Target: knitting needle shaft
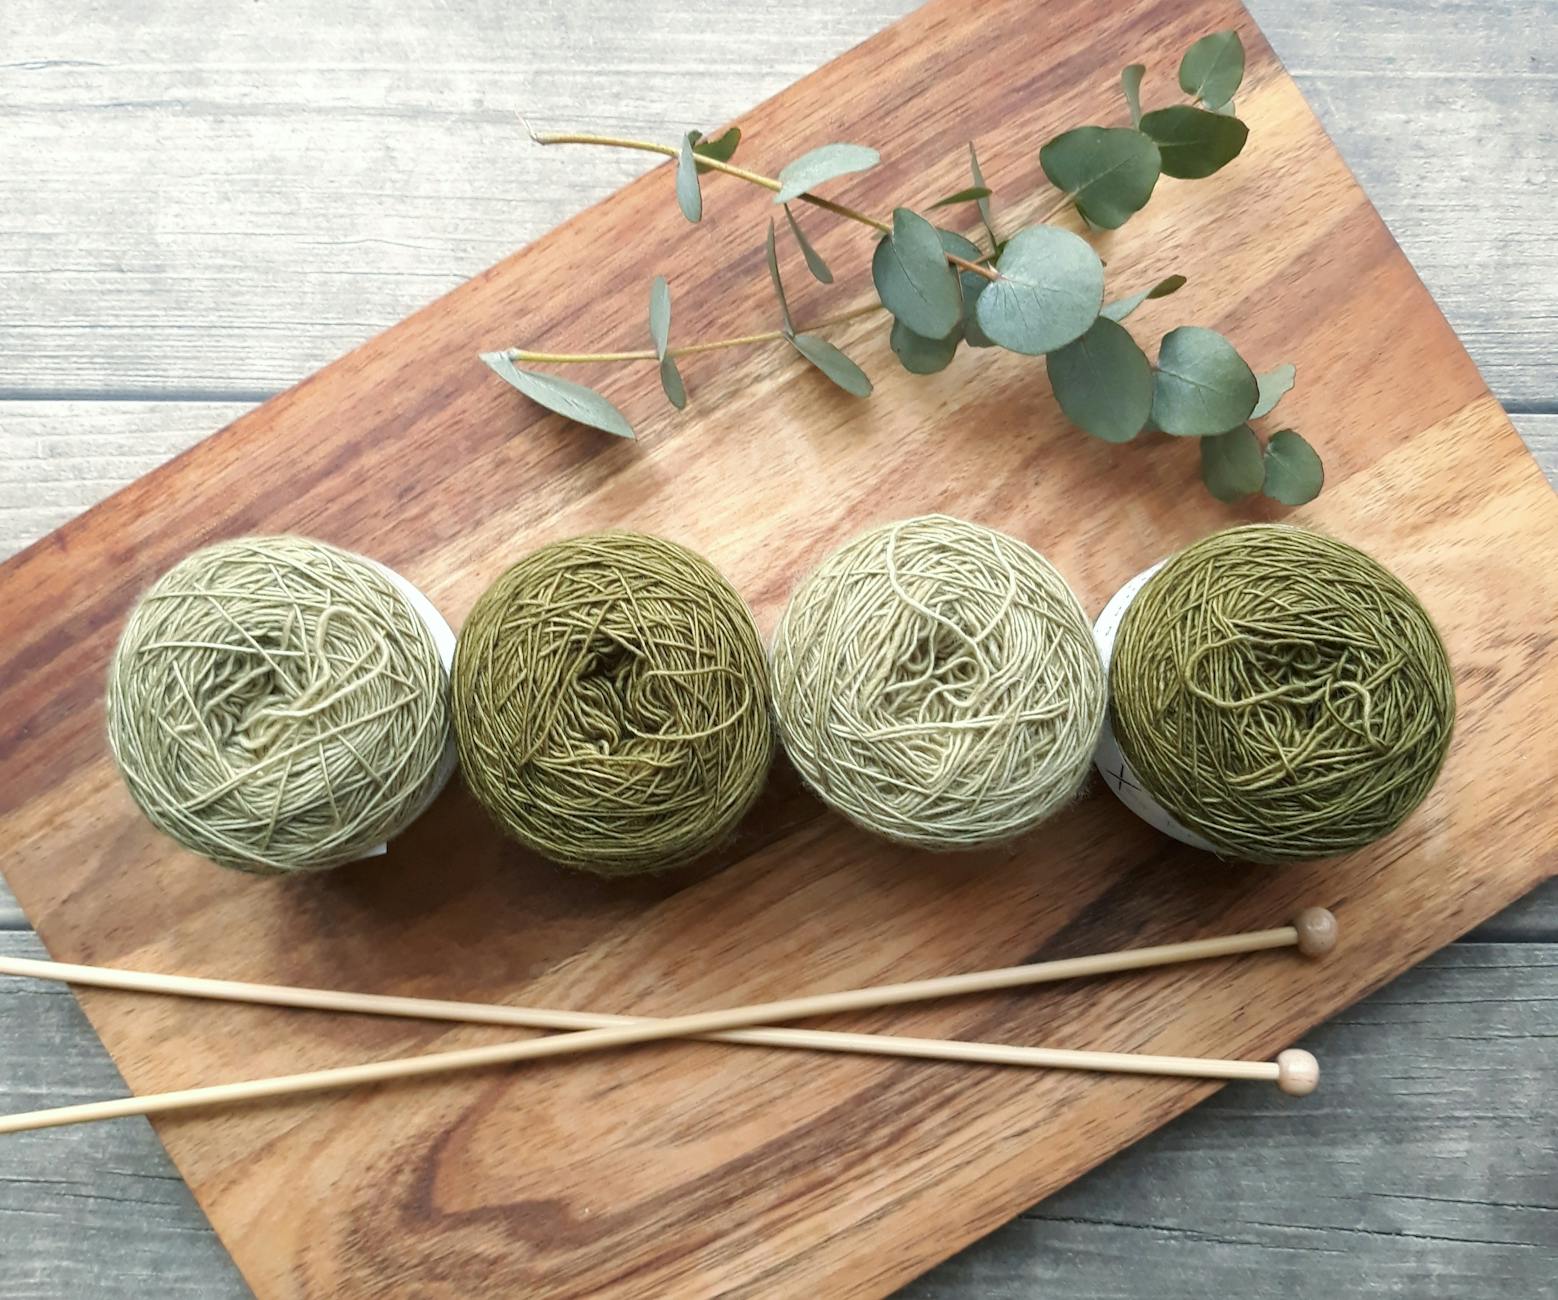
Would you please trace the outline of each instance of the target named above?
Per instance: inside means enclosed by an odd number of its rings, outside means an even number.
[[[368,994],[131,971],[22,958],[0,957],[0,975],[52,980],[92,987],[305,1009],[558,1030],[588,1030],[645,1022],[641,1017]],[[825,995],[826,1009],[800,1013],[814,1015],[870,1008],[1294,946],[1311,955],[1320,956],[1334,945],[1335,920],[1325,909],[1308,908],[1289,926],[1232,936],[1135,949]],[[782,1046],[773,1030],[733,1031],[708,1035],[726,1041]]]
[[[1291,946],[1317,952],[1308,936],[1322,929],[1334,939],[1334,920],[1312,908],[1295,925],[1246,934],[792,999],[655,1020],[590,1016],[593,1027],[577,1033],[314,1072],[0,1117],[0,1134],[137,1114],[148,1114],[331,1089],[610,1048],[668,1038],[710,1035],[783,1021],[1165,964]],[[1312,1058],[1297,1063],[1225,1061],[917,1040],[884,1040],[883,1036],[830,1034],[826,1049],[893,1053],[893,1042],[918,1049],[908,1054],[950,1059],[1226,1079],[1256,1079],[1311,1088]],[[424,1000],[291,989],[74,967],[104,986],[161,992],[183,992],[206,997],[226,997],[259,989],[272,1004],[400,1015],[428,1013]],[[494,1023],[491,1012],[524,1014],[530,1027],[565,1028],[584,1023],[585,1014],[478,1006],[485,1022]],[[759,1039],[744,1035],[736,1040],[788,1046],[818,1046],[810,1033],[768,1030]],[[439,1019],[467,1019],[473,1004],[438,1003]],[[24,959],[7,959],[0,973],[35,974],[15,968]]]
[[[716,1013],[573,1034],[271,1078],[42,1110],[0,1118],[0,1134],[139,1115],[146,1115],[333,1090],[610,1047],[692,1032],[680,1026],[698,1021],[716,1022]],[[1271,1081],[1298,1095],[1312,1090],[1318,1069],[1308,1052],[1286,1050],[1276,1062],[1213,1059],[911,1040],[895,1040],[944,1051],[946,1059],[991,1061],[1054,1068],[1211,1079]],[[872,1043],[872,1052],[882,1040],[870,1035],[839,1035]],[[759,1014],[759,1007],[722,1012],[722,1023],[737,1012]],[[959,1048],[981,1049],[979,1055],[955,1051]],[[668,1034],[649,1032],[676,1025]]]

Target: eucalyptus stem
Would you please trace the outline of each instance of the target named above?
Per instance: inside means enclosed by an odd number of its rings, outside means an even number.
[[[675,158],[679,156],[680,149],[652,141],[614,137],[585,133],[538,133],[530,131],[531,140],[542,145],[565,144],[589,144],[638,150]],[[836,215],[872,228],[884,234],[892,234],[892,225],[858,210],[808,192],[798,196],[801,200]],[[781,190],[781,183],[776,179],[715,159],[699,155],[697,161],[699,166],[725,173],[774,192]],[[944,255],[949,263],[994,281],[998,278],[996,272],[981,264],[949,252]]]
[[[658,354],[651,349],[606,353],[577,353],[569,354],[536,352],[511,348],[505,354],[510,361],[551,364],[645,361],[658,361]],[[751,334],[672,347],[667,350],[668,356],[681,357],[730,348],[780,341],[787,336],[784,330],[771,330]],[[795,333],[812,333],[886,310],[879,303],[870,303],[796,328]]]

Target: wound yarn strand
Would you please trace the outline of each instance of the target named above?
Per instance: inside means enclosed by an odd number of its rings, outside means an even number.
[[[1447,752],[1455,714],[1454,679],[1443,643],[1424,607],[1396,577],[1358,549],[1307,529],[1253,524],[1212,534],[1174,557],[1143,586],[1123,618],[1110,665],[1114,729],[1122,751],[1151,794],[1174,816],[1226,854],[1269,864],[1323,857],[1362,847],[1397,827],[1430,790]]]
[[[933,849],[971,848],[1012,838],[1043,820],[1077,794],[1103,720],[1105,679],[1082,608],[1058,572],[1030,546],[994,530],[946,516],[924,516],[874,528],[830,555],[796,590],[775,632],[772,651],[776,712],[787,751],[803,778],[826,802],[867,829],[898,842]]]
[[[453,673],[454,716],[462,766],[468,786],[504,831],[555,862],[607,876],[662,870],[699,857],[728,835],[762,788],[773,751],[767,670],[753,619],[739,596],[708,562],[675,542],[619,530],[572,538],[542,547],[514,565],[479,599],[460,634]]]
[[[110,666],[107,707],[109,745],[133,798],[157,828],[221,865],[259,874],[281,874],[330,868],[363,855],[401,830],[435,791],[449,732],[446,677],[431,632],[408,600],[381,568],[361,557],[303,537],[240,538],[196,551],[147,590],[128,618]]]

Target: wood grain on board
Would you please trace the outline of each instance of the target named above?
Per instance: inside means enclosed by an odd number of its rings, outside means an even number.
[[[1093,609],[1143,565],[1231,518],[1197,488],[1194,447],[1167,439],[1109,448],[1066,428],[1033,361],[980,353],[925,381],[895,372],[878,322],[840,331],[879,386],[860,404],[777,353],[713,354],[685,365],[695,403],[685,417],[662,411],[650,369],[594,375],[641,425],[638,445],[567,427],[498,385],[474,359],[478,349],[519,340],[637,348],[649,276],[671,277],[680,340],[749,330],[773,313],[758,238],[768,196],[708,177],[703,225],[682,223],[660,169],[41,541],[0,570],[0,593],[13,625],[0,690],[0,828],[13,848],[6,874],[55,957],[242,978],[657,1013],[1274,924],[1306,901],[1336,907],[1350,940],[1323,968],[1280,955],[848,1020],[851,1027],[1133,1050],[1264,1056],[1555,872],[1555,849],[1539,791],[1553,765],[1558,704],[1545,628],[1558,589],[1542,559],[1558,536],[1555,500],[1440,315],[1247,18],[1233,5],[1059,6],[1041,38],[1016,2],[970,8],[941,0],[746,116],[743,162],[768,170],[823,138],[869,140],[889,161],[839,191],[877,211],[963,184],[963,140],[972,135],[1000,192],[1036,194],[999,209],[1008,230],[1046,204],[1036,146],[1067,124],[1118,117],[1117,69],[1135,57],[1166,70],[1195,35],[1236,22],[1252,54],[1239,109],[1253,130],[1246,156],[1211,182],[1163,183],[1149,210],[1099,244],[1120,292],[1178,269],[1192,284],[1133,320],[1143,338],[1191,320],[1225,329],[1259,368],[1294,360],[1303,379],[1282,412],[1324,450],[1331,482],[1317,504],[1292,516],[1364,545],[1412,584],[1441,623],[1458,670],[1463,721],[1439,789],[1398,835],[1353,859],[1274,871],[1212,863],[1138,826],[1101,790],[1012,849],[946,860],[880,845],[824,816],[783,771],[735,844],[700,871],[626,887],[565,876],[499,841],[456,788],[380,862],[301,882],[238,880],[170,848],[137,817],[102,746],[101,680],[114,633],[136,591],[196,544],[239,532],[298,530],[368,552],[408,574],[458,623],[480,590],[524,548],[591,527],[628,524],[675,537],[705,552],[752,602],[765,631],[797,577],[854,530],[937,508],[1009,529],[1046,551]],[[1211,1092],[1207,1085],[785,1055],[672,1044],[597,1059],[165,1121],[158,1130],[248,1281],[261,1296],[507,1291],[531,1294],[884,1293]],[[95,996],[82,1001],[131,1087],[146,1091],[493,1039],[494,1034]],[[803,283],[793,251],[785,260],[802,318],[860,301],[859,275],[825,291]],[[869,243],[858,229],[812,220],[815,240],[835,267],[863,266]]]

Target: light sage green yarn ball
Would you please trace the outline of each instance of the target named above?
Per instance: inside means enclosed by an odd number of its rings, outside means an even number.
[[[152,823],[187,848],[225,867],[274,876],[343,865],[389,839],[418,814],[438,789],[450,730],[446,673],[431,631],[406,596],[374,562],[316,541],[290,535],[228,540],[193,553],[160,578],[131,610],[110,666],[107,700],[107,739],[130,794]]]
[[[1021,835],[1071,800],[1085,781],[1106,708],[1104,671],[1087,620],[1068,584],[1037,551],[1009,535],[946,516],[925,516],[876,527],[829,555],[794,593],[773,637],[772,660],[776,712],[783,744],[802,777],[824,801],[864,828],[896,842],[937,850],[972,849]]]

